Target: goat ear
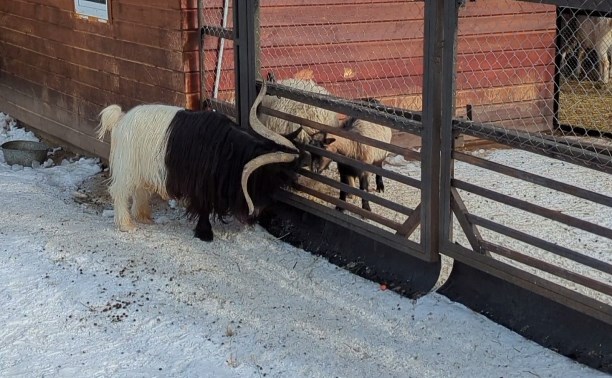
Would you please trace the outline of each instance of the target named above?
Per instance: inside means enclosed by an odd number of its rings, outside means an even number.
[[[336,139],[334,138],[325,138],[323,142],[326,146],[327,145],[331,144],[336,141]]]
[[[287,134],[282,135],[282,136],[291,141],[292,141],[300,134],[303,129],[301,125],[299,128],[294,131]]]

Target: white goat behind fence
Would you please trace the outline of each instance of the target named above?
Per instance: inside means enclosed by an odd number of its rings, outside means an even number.
[[[284,98],[275,96],[266,96],[262,102],[262,106],[324,124],[331,127],[339,127],[339,121],[338,114],[332,111]],[[282,135],[296,131],[301,126],[303,130],[295,140],[302,143],[309,143],[313,136],[319,133],[319,130],[304,126],[282,119],[262,114],[261,117],[262,122],[271,130]],[[290,79],[278,80],[279,84],[304,91],[319,94],[328,95],[331,93],[321,86],[317,85],[313,80],[308,80],[289,78]]]
[[[597,53],[597,64],[599,80],[606,84],[609,82],[611,72],[610,69],[610,55],[612,47],[612,18],[602,17],[594,17],[583,15],[577,16],[578,23],[576,33],[578,51],[576,73],[577,77],[581,77],[581,74],[587,75],[584,71],[584,60],[589,50],[592,49]]]

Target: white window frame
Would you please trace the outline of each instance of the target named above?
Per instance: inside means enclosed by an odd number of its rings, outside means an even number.
[[[75,9],[76,13],[80,15],[87,16],[95,17],[99,19],[108,21],[109,17],[109,9],[108,4],[110,0],[106,0],[106,4],[102,4],[86,0],[75,0]]]

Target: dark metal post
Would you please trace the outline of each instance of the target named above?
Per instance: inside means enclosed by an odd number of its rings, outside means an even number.
[[[443,25],[443,13],[445,0],[425,0],[424,30],[424,67],[423,90],[423,114],[422,118],[423,126],[421,155],[422,159],[421,172],[422,185],[421,192],[421,244],[425,252],[433,262],[439,258],[439,237],[440,225],[439,218],[440,210],[439,196],[440,182],[439,178],[440,170],[440,134],[442,123],[441,114],[442,77]]]
[[[454,147],[454,136],[452,124],[455,108],[455,88],[456,86],[455,67],[457,48],[458,11],[460,6],[465,2],[461,0],[448,0],[444,15],[444,40],[443,59],[441,75],[443,84],[442,89],[442,117],[441,146],[441,168],[440,173],[441,177],[440,198],[440,217],[442,226],[441,235],[442,243],[451,240],[452,234],[452,219],[450,198],[451,196],[451,180],[454,174],[454,165],[452,154]]]
[[[248,121],[250,108],[254,102],[256,95],[257,64],[256,63],[259,52],[256,43],[256,37],[260,34],[256,27],[258,24],[259,4],[259,0],[234,0],[233,4],[234,20],[234,29],[235,81],[237,122],[243,127],[249,127]]]

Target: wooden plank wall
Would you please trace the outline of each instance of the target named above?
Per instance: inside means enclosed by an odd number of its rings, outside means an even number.
[[[261,22],[262,72],[274,71],[277,78],[297,77],[312,78],[336,95],[349,98],[378,97],[389,105],[410,109],[421,110],[423,63],[423,2],[401,0],[360,0],[348,2],[333,0],[261,0]],[[463,115],[467,104],[473,104],[476,121],[497,121],[507,126],[530,130],[547,128],[551,125],[553,92],[555,19],[555,10],[552,6],[509,0],[488,0],[468,3],[461,11],[457,65],[457,95],[458,115]],[[225,51],[220,87],[222,97],[233,98],[233,55],[230,49]],[[211,37],[206,45],[207,88],[211,91],[219,42]],[[205,17],[214,25],[220,25],[222,0],[213,0],[206,3]]]
[[[198,90],[197,63],[197,32],[188,30],[197,28],[196,0],[110,0],[111,20],[107,23],[84,19],[74,14],[74,0],[12,0],[0,2],[0,103],[0,111],[6,112],[28,125],[96,155],[107,157],[109,151],[107,143],[99,142],[94,136],[98,113],[105,106],[116,103],[126,109],[140,103],[157,102],[192,107],[197,106]]]
[[[556,14],[555,6],[508,0],[491,0],[482,2],[470,3],[460,11],[457,68],[457,115],[464,115],[466,104],[472,104],[475,121],[494,122],[505,127],[531,131],[546,131],[552,127],[554,93]]]
[[[343,2],[334,0],[261,0],[260,37],[262,49],[261,63],[263,72],[273,71],[278,79],[290,77],[312,78],[337,95],[347,97],[362,97],[374,92],[380,97],[389,97],[401,93],[420,93],[422,84],[423,16],[423,3],[418,1],[378,0],[359,0]],[[230,48],[225,50],[220,89],[222,98],[233,97],[233,52]],[[217,61],[218,41],[211,37],[206,45],[206,55],[207,89],[211,90]],[[212,25],[220,25],[222,0],[208,1],[205,17]],[[231,25],[231,10],[228,24]]]

